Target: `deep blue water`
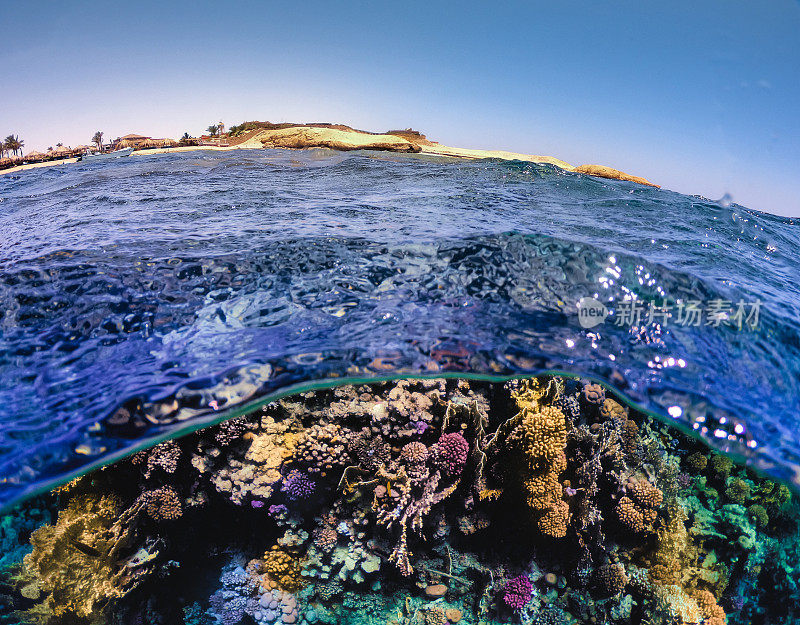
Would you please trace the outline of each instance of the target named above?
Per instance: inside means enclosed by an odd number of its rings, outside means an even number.
[[[9,503],[142,444],[210,422],[296,384],[414,374],[468,373],[501,376],[558,370],[606,381],[642,408],[706,437],[717,449],[745,456],[754,467],[796,484],[800,483],[800,222],[659,189],[567,173],[549,166],[491,160],[469,161],[374,153],[264,151],[137,156],[115,162],[44,168],[0,177],[0,502]],[[584,297],[597,297],[611,314],[592,330],[580,326],[577,303]],[[672,318],[656,313],[650,324],[649,305],[666,299]],[[626,296],[642,304],[638,321]]]

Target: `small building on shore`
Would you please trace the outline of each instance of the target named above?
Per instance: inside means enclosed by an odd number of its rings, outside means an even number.
[[[178,142],[172,139],[164,138],[154,138],[147,136],[132,134],[128,134],[113,141],[111,145],[111,151],[131,147],[137,150],[152,148],[160,148],[177,146]]]
[[[111,146],[112,150],[120,149],[130,147],[137,149],[143,148],[148,141],[152,141],[151,137],[135,134],[128,134],[113,140]]]

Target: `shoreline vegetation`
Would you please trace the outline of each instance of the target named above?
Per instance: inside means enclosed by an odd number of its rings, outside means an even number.
[[[423,134],[412,129],[388,131],[382,134],[358,130],[342,124],[305,124],[258,122],[245,122],[226,133],[212,131],[213,126],[209,127],[210,134],[196,139],[186,135],[179,141],[167,139],[157,140],[141,137],[142,141],[119,139],[114,149],[134,146],[134,155],[180,152],[198,150],[223,151],[242,149],[282,148],[286,149],[325,148],[342,151],[371,150],[412,153],[471,159],[492,158],[550,164],[564,170],[604,178],[628,181],[655,187],[659,186],[642,177],[631,175],[608,166],[589,164],[574,166],[556,157],[516,153],[500,150],[481,150],[446,146],[430,140]],[[35,153],[22,157],[0,159],[0,175],[46,166],[75,163],[80,155],[87,150],[87,146],[73,149],[63,148],[45,153]]]

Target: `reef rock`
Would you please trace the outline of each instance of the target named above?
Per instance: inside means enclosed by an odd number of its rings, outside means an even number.
[[[258,138],[265,148],[304,148],[319,147],[345,151],[362,149],[371,150],[381,150],[412,153],[421,151],[419,147],[406,139],[395,135],[379,134],[372,134],[354,130],[342,130],[331,128],[300,127],[275,130],[265,130]]]
[[[574,171],[580,173],[597,177],[613,179],[633,182],[644,185],[659,188],[659,186],[642,177],[634,176],[613,168],[607,166],[586,164],[575,167]]]

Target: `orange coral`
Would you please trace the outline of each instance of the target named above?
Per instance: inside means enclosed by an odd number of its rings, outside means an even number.
[[[658,508],[661,504],[663,500],[662,492],[655,486],[649,482],[644,480],[629,480],[626,489],[634,501],[645,508]]]
[[[653,527],[658,515],[657,509],[663,501],[663,494],[657,487],[645,480],[629,480],[626,484],[627,495],[621,497],[616,506],[616,512],[619,519],[624,525],[636,533],[653,532]]]
[[[606,398],[603,403],[600,409],[600,415],[605,419],[609,419],[618,418],[622,420],[627,420],[627,409],[611,398]]]
[[[527,504],[532,510],[542,513],[536,524],[544,534],[557,538],[565,536],[569,519],[569,507],[562,499],[563,489],[558,476],[566,469],[567,461],[565,453],[566,439],[566,419],[563,412],[551,406],[541,406],[540,401],[550,387],[543,389],[537,379],[521,384],[512,396],[520,410],[516,417],[516,427],[508,434],[507,442],[516,451],[523,466],[522,485],[525,491]]]
[[[559,500],[548,509],[545,513],[538,521],[537,525],[542,533],[555,538],[562,538],[566,535],[569,518],[569,508],[566,502]]]
[[[543,407],[538,410],[523,404],[520,411],[521,419],[520,424],[513,430],[509,438],[514,442],[523,453],[531,468],[540,468],[543,464],[551,462],[563,453],[566,442],[566,424],[564,414],[559,410],[550,406]]]
[[[713,594],[707,590],[697,590],[691,593],[697,603],[700,610],[705,618],[704,625],[725,625],[726,621],[726,615],[723,609],[718,604]]]

